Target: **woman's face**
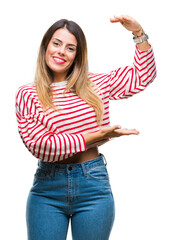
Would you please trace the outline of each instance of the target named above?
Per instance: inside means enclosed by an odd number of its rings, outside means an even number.
[[[46,53],[45,57],[46,63],[48,66],[53,72],[55,78],[54,81],[58,81],[60,78],[61,82],[63,77],[65,81],[65,78],[70,68],[74,61],[76,55],[77,49],[77,41],[74,35],[69,32],[66,28],[61,28],[54,32],[54,33],[47,47]]]

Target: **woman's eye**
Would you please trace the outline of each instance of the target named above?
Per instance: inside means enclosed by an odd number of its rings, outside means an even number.
[[[66,49],[71,52],[74,52],[76,49],[72,47],[67,47]],[[53,45],[57,47],[61,46],[59,45],[61,44],[57,42],[53,42]]]
[[[59,43],[56,42],[52,43],[56,46],[59,46]]]
[[[67,49],[70,51],[75,51],[75,49],[70,47]]]

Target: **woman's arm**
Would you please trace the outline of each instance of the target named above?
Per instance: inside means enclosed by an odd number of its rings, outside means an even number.
[[[142,91],[151,83],[152,83],[155,78],[157,73],[153,49],[147,41],[143,41],[142,43],[137,43],[136,46],[133,64],[132,66],[128,66],[117,68],[107,74],[90,74],[89,77],[100,89],[104,93],[104,97],[108,98],[112,100],[124,99],[132,96]],[[127,17],[122,16],[120,17],[114,17],[110,22],[119,22],[130,31],[133,31],[134,34],[139,36],[142,32],[141,27],[133,18]],[[124,20],[127,18],[128,20]],[[131,36],[132,38],[132,33]]]
[[[106,75],[104,74],[96,76],[95,74],[90,75],[90,78],[93,78],[96,83],[96,78],[98,78],[98,81],[102,88],[106,89],[106,94],[109,94],[109,99],[120,99],[129,97],[145,89],[148,84],[152,82],[156,75],[156,69],[154,59],[154,55],[150,45],[147,40],[136,44],[137,48],[136,49],[134,61],[134,66],[130,67],[120,68]],[[119,126],[115,125],[111,127],[104,127],[99,131],[94,133],[88,134],[83,135],[87,144],[91,144],[92,142],[106,138],[110,138],[119,137],[125,135],[130,135],[132,134],[137,135],[140,133],[135,129],[123,129]],[[132,18],[128,16],[122,16],[118,17],[114,17],[109,20],[113,23],[116,22],[120,22],[127,30],[132,31],[134,36],[144,36],[142,27],[137,21]],[[105,87],[109,83],[109,87],[108,91]]]
[[[23,142],[29,151],[36,157],[44,161],[51,162],[63,160],[68,157],[78,152],[86,151],[90,144],[94,143],[96,141],[108,139],[114,137],[118,137],[123,135],[138,134],[138,131],[134,130],[120,129],[120,126],[105,127],[98,131],[93,133],[83,134],[75,134],[61,133],[53,130],[52,124],[49,121],[36,105],[32,96],[32,93],[28,91],[27,87],[21,87],[18,91],[16,95],[16,113],[18,124],[18,130]]]
[[[59,161],[71,156],[78,152],[86,151],[87,149],[84,137],[80,134],[74,134],[62,133],[55,129],[53,129],[53,125],[46,116],[41,109],[37,106],[35,98],[34,98],[32,89],[25,86],[18,89],[16,96],[16,113],[18,125],[18,130],[23,142],[29,151],[36,157],[43,161],[50,162]]]
[[[136,44],[136,49],[134,58],[133,67],[129,67],[129,66],[122,68],[117,69],[116,71],[112,71],[110,82],[110,99],[119,99],[126,98],[130,97],[139,92],[144,90],[156,77],[156,68],[154,55],[153,50],[147,40]],[[136,39],[140,37],[142,38],[147,37],[143,30],[140,24],[135,20],[129,16],[125,15],[121,15],[123,16],[111,18],[110,20],[112,23],[116,22],[120,22],[127,30],[132,32]]]

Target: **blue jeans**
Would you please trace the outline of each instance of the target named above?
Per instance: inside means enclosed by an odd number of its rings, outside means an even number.
[[[65,240],[67,235],[69,220],[71,221],[72,239],[75,240],[108,240],[113,224],[115,216],[115,212],[114,201],[111,189],[104,155],[100,153],[99,157],[82,163],[70,164],[49,163],[40,161],[34,177],[34,181],[28,197],[26,212],[26,217],[28,236],[28,240]]]

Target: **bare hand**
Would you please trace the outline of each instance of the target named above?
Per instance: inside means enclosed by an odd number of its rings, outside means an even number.
[[[142,28],[140,24],[134,19],[131,17],[127,15],[122,15],[118,17],[116,16],[115,15],[112,19],[111,17],[110,20],[112,23],[120,22],[123,26],[124,27],[128,30],[136,33],[140,31]]]
[[[140,132],[135,129],[128,129],[126,128],[122,129],[119,125],[115,125],[111,127],[105,127],[101,128],[101,131],[103,135],[103,137],[108,138],[118,137],[126,135],[138,135],[139,133]]]

